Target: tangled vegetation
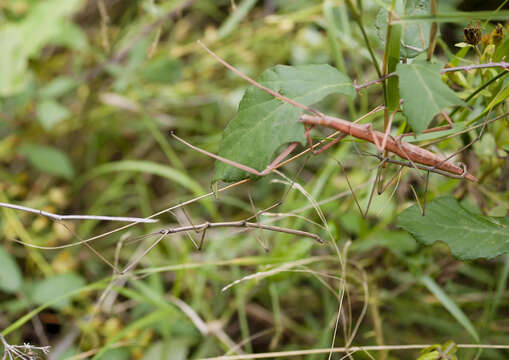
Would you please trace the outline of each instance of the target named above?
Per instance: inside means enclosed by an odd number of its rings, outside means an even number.
[[[252,359],[257,358],[344,359],[506,359],[509,355],[509,139],[509,25],[508,1],[485,1],[482,10],[467,1],[407,0],[378,1],[294,0],[145,0],[134,2],[111,0],[13,0],[0,3],[0,340],[3,359],[85,359]]]

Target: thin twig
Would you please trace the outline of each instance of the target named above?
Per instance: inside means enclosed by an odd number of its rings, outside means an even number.
[[[133,217],[118,217],[95,215],[61,215],[48,212],[24,206],[0,202],[0,207],[8,208],[27,212],[37,214],[51,219],[56,221],[71,220],[88,220],[111,221],[127,222],[148,223],[154,223],[159,220]]]
[[[233,221],[229,222],[220,222],[212,223],[206,222],[201,224],[190,226],[185,226],[174,228],[164,229],[160,231],[162,233],[171,234],[193,230],[203,230],[211,228],[228,227],[253,228],[286,233],[294,235],[307,237],[313,239],[322,244],[324,242],[318,235],[304,231],[286,228],[277,226],[267,225],[256,223],[244,221]]]
[[[108,236],[120,231],[127,229],[140,223],[141,222],[136,221],[122,226],[109,231],[74,243],[57,246],[50,247],[46,246],[39,246],[15,239],[10,240],[27,246],[28,247],[36,248],[44,250],[55,250],[73,247],[77,246],[100,239]],[[147,217],[146,219],[152,219],[163,214],[170,212],[174,210],[188,205],[195,202],[206,198],[215,194],[216,193],[228,190],[232,188],[246,183],[250,181],[250,179],[245,179],[216,190],[216,192],[212,191],[206,194],[201,195],[191,199],[162,210],[158,212]]]
[[[163,229],[157,232],[148,235],[146,236],[161,235],[151,246],[150,250],[167,235],[181,232],[196,231],[203,231],[210,228],[227,227],[260,228],[258,229],[273,231],[286,233],[294,235],[307,237],[313,239],[322,245],[324,242],[318,235],[304,231],[269,225],[254,223],[242,220],[242,221],[223,222],[211,223],[207,222],[196,225],[191,225],[174,228]],[[16,239],[12,239],[12,241],[24,244],[29,247],[47,250],[52,250],[64,248],[81,245],[93,240],[93,238],[89,238],[75,243],[52,247],[42,246],[26,243]]]
[[[161,235],[141,254],[121,271],[121,274],[125,274],[135,267],[161,240],[168,235],[169,235],[181,232],[186,232],[193,230],[197,232],[203,231],[203,235],[209,228],[229,227],[257,228],[261,230],[266,230],[286,233],[311,238],[321,244],[325,243],[318,235],[308,232],[275,226],[249,222],[242,220],[244,221],[224,222],[211,223],[207,222],[196,225],[190,225],[173,228],[162,229],[153,235],[157,234]],[[200,242],[200,249],[203,242],[203,236]]]
[[[422,147],[427,147],[436,143],[441,142],[447,139],[452,138],[476,129],[480,127],[484,127],[484,126],[508,116],[509,116],[509,112],[508,112],[489,120],[487,120],[481,123],[471,127],[465,129],[453,134],[448,135],[439,139],[431,141],[422,145]]]
[[[320,112],[308,106],[299,103],[273,90],[262,85],[254,80],[248,76],[244,74],[221,58],[211,50],[198,39],[198,44],[219,62],[231,71],[254,86],[264,91],[277,98],[290,104],[303,110],[311,112],[318,116],[323,116]]]
[[[236,360],[259,359],[289,357],[318,354],[326,354],[330,352],[339,353],[366,351],[404,350],[424,349],[430,347],[430,344],[413,344],[409,345],[394,345],[372,346],[363,346],[341,347],[316,349],[273,352],[269,352],[256,354],[252,354],[204,358],[204,360]],[[458,349],[459,348],[490,349],[509,349],[509,345],[472,344],[457,344]]]
[[[505,70],[509,69],[509,62],[501,61],[503,62],[492,62],[480,64],[476,64],[463,66],[444,68],[440,70],[440,75],[448,72],[465,71],[469,72],[468,71],[476,69],[493,68],[500,67]],[[354,85],[357,91],[370,86],[380,83],[389,78],[397,75],[395,71],[386,75],[374,80],[372,80],[360,85]]]

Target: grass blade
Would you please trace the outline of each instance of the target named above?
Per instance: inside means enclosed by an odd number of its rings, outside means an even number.
[[[424,275],[420,280],[424,285],[439,301],[444,307],[463,327],[474,339],[477,342],[479,342],[479,336],[473,325],[465,314],[458,306],[442,289],[430,276]]]

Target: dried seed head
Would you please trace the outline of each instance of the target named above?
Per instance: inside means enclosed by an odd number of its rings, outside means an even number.
[[[472,26],[471,24],[464,28],[464,34],[465,42],[471,45],[475,46],[480,42],[482,34],[481,30],[478,23],[476,26]]]

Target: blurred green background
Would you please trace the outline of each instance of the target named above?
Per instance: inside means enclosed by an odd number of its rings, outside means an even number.
[[[374,199],[368,219],[362,219],[353,200],[344,174],[334,159],[340,159],[362,204],[366,205],[377,162],[356,152],[359,144],[347,139],[325,153],[293,162],[281,169],[286,178],[275,174],[204,199],[181,209],[161,215],[157,224],[140,224],[89,243],[102,258],[83,245],[50,250],[24,246],[11,240],[52,248],[117,229],[118,223],[90,221],[55,223],[42,216],[3,209],[0,218],[0,326],[10,344],[52,345],[51,358],[152,359],[181,359],[260,352],[330,348],[336,326],[335,346],[475,342],[467,328],[471,322],[483,343],[509,344],[509,298],[505,287],[509,266],[504,257],[463,263],[450,256],[447,246],[423,247],[393,223],[399,211],[415,202],[410,186],[414,186],[423,200],[424,184],[408,170],[397,185]],[[230,72],[197,45],[199,39],[245,74],[255,77],[274,64],[332,63],[359,83],[377,78],[360,32],[342,1],[256,0],[231,1],[7,0],[0,3],[0,200],[56,213],[143,217],[211,191],[213,160],[173,140],[169,131],[210,152],[217,153],[224,125],[233,117],[247,83]],[[158,236],[141,237],[165,227],[212,222],[241,220],[283,199],[283,204],[258,217],[257,221],[318,234],[329,242],[321,246],[308,239],[286,234],[223,228],[208,230],[203,250],[197,251],[192,243],[201,237],[195,233],[169,235],[139,262],[133,276],[111,281],[113,263],[121,269],[142,253]],[[332,96],[317,105],[320,110],[353,120],[384,101],[380,86],[365,89],[354,102]],[[508,187],[495,180],[464,196],[495,217],[507,215]],[[384,50],[373,25],[379,5],[376,1],[363,1],[366,29],[380,59]],[[428,198],[465,191],[456,180],[432,175]],[[478,168],[487,174],[494,160],[492,136],[473,151]],[[356,359],[417,359],[418,351],[385,351],[351,355]],[[452,52],[466,24],[443,24],[441,30]],[[481,10],[472,2],[440,1],[440,11]],[[508,359],[508,350],[484,350],[482,359]],[[448,152],[461,146],[457,138],[439,145],[439,151]],[[463,311],[464,319],[452,316],[447,304]],[[460,350],[461,358],[473,358],[476,350]],[[431,294],[434,286],[446,296],[440,299]],[[322,360],[323,354],[297,357]],[[490,11],[500,4],[483,2]],[[244,280],[223,291],[224,287],[239,279]],[[75,290],[75,296],[54,300]],[[376,118],[375,127],[382,128],[382,118]],[[445,59],[443,48],[438,47],[437,53]]]

